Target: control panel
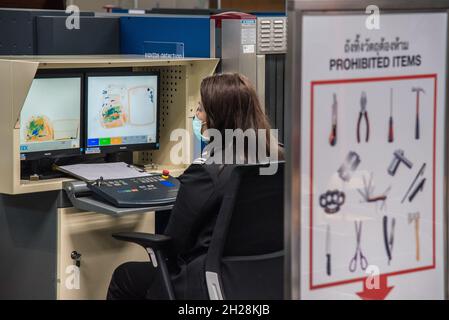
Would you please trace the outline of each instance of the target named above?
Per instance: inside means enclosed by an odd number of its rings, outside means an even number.
[[[99,179],[93,182],[87,183],[87,187],[91,190],[94,196],[110,203],[119,208],[133,208],[148,207],[172,204],[175,202],[180,185],[179,180],[169,175],[169,171],[165,170],[162,174],[152,175],[146,177],[142,177],[122,179],[107,180]]]

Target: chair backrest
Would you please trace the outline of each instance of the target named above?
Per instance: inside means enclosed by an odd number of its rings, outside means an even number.
[[[235,166],[227,186],[206,259],[206,280],[208,288],[210,299],[283,299],[284,227],[284,162],[279,162],[277,173],[273,175],[260,175],[261,165],[249,165]]]

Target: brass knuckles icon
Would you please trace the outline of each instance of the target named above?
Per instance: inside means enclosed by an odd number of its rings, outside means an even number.
[[[332,190],[334,191],[328,191],[320,196],[319,201],[320,206],[322,207],[327,214],[334,214],[338,212],[345,201],[345,193],[342,192],[337,190]]]

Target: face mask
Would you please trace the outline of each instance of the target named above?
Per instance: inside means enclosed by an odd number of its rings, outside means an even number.
[[[193,119],[193,132],[196,138],[201,141],[208,142],[209,142],[210,138],[203,135],[202,134],[202,127],[205,122],[203,122],[195,116]]]

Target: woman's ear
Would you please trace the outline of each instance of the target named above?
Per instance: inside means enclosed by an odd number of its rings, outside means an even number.
[[[202,112],[198,112],[197,115],[198,119],[204,124],[206,124],[207,120],[207,115],[204,111]]]

